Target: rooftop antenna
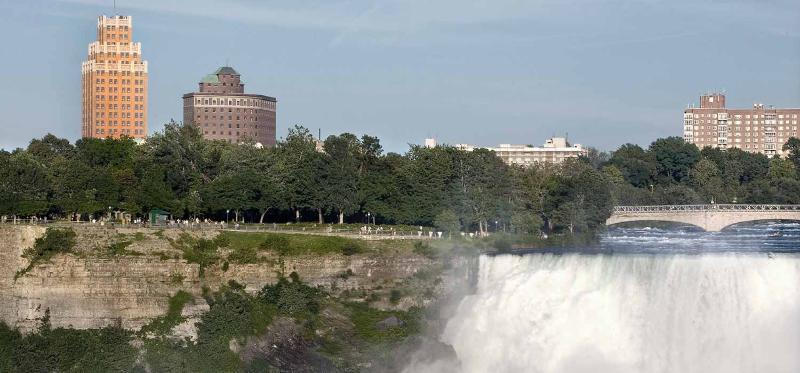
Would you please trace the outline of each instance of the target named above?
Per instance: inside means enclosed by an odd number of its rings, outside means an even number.
[[[113,11],[114,15],[115,15],[119,14],[117,12],[116,4],[116,0],[114,0],[113,3]]]
[[[318,128],[318,140],[321,141],[321,128]]]

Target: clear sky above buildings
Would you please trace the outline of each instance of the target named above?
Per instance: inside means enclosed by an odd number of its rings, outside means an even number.
[[[247,91],[278,97],[278,137],[284,136],[289,125],[300,124],[325,134],[348,132],[380,136],[386,150],[403,152],[409,143],[421,143],[425,137],[437,137],[441,142],[492,145],[500,143],[542,143],[548,136],[568,134],[571,141],[608,150],[628,141],[647,145],[653,138],[682,134],[682,110],[705,90],[726,90],[729,107],[746,107],[757,101],[781,107],[800,107],[800,0],[739,1],[735,0],[547,0],[535,1],[489,0],[274,1],[256,0],[118,0],[118,13],[134,17],[134,40],[143,42],[143,57],[150,62],[149,132],[159,131],[165,121],[182,119],[182,94],[196,90],[199,79],[227,62],[243,75]],[[0,101],[0,148],[13,149],[49,132],[74,140],[80,135],[80,66],[95,35],[96,16],[113,13],[112,0],[0,0],[0,34],[2,38]]]

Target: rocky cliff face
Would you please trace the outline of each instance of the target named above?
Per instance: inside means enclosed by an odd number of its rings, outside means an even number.
[[[230,264],[225,270],[219,265],[206,268],[202,278],[197,264],[188,263],[176,255],[163,255],[169,246],[168,241],[144,230],[135,232],[146,234],[146,239],[131,246],[139,255],[92,255],[92,249],[108,244],[102,241],[131,231],[109,228],[77,229],[79,250],[74,254],[59,254],[48,262],[37,265],[24,275],[15,280],[15,273],[29,264],[22,254],[46,231],[41,226],[0,226],[0,319],[25,331],[32,330],[48,308],[53,327],[95,328],[115,324],[134,330],[166,312],[169,298],[180,289],[194,295],[194,300],[184,308],[184,316],[198,315],[209,308],[201,296],[204,287],[215,289],[231,280],[244,284],[248,290],[255,291],[267,284],[274,283],[281,273],[297,272],[305,282],[334,289],[366,290],[389,287],[435,265],[433,261],[414,254],[385,254],[306,256],[287,257],[258,264]]]

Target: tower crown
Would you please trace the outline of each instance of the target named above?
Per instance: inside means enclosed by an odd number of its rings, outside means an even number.
[[[236,70],[229,66],[224,66],[219,68],[214,73],[209,74],[202,78],[199,84],[199,92],[204,93],[244,93],[244,83],[240,80],[240,75]]]

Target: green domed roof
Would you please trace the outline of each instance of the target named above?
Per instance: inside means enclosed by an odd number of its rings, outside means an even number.
[[[202,78],[201,83],[219,83],[219,80],[217,75],[213,74],[208,74]]]
[[[224,66],[217,69],[214,73],[206,75],[201,79],[201,83],[209,83],[213,84],[220,83],[219,79],[219,75],[226,75],[241,76],[236,70],[228,66]]]

